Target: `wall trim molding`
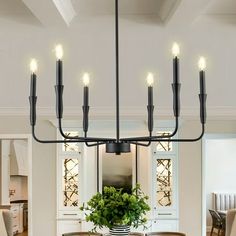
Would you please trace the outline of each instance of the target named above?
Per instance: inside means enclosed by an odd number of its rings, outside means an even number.
[[[217,107],[208,107],[207,112],[208,120],[236,120],[236,107],[230,106],[226,107],[221,106]],[[147,114],[146,107],[141,108],[139,107],[121,107],[120,111],[121,117],[130,118],[145,118]],[[105,118],[103,117],[114,119],[115,117],[115,107],[91,107],[90,112],[90,117]],[[0,107],[0,116],[29,116],[29,107]],[[181,118],[199,119],[199,107],[194,108],[192,107],[182,107],[181,110]],[[69,117],[82,117],[82,111],[81,107],[66,107],[64,110],[64,118]],[[38,107],[37,110],[37,115],[41,117],[55,117],[55,107]],[[160,108],[156,107],[155,112],[155,119],[162,117],[172,117],[172,109],[165,107]]]

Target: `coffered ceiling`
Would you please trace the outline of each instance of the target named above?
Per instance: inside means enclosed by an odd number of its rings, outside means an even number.
[[[206,14],[215,15],[236,15],[236,2],[233,0],[213,0],[215,1],[210,1],[209,5],[206,8]]]
[[[197,61],[200,55],[205,55],[207,59],[207,75],[208,109],[210,114],[236,115],[235,91],[236,81],[235,77],[236,31],[236,5],[235,0],[120,0],[120,30],[121,106],[127,113],[132,110],[135,115],[140,109],[145,116],[146,98],[147,94],[145,80],[145,76],[148,71],[153,71],[155,75],[155,103],[158,108],[156,112],[165,115],[171,114],[172,107],[171,98],[172,63],[171,46],[173,41],[178,41],[181,47],[182,114],[191,114],[198,115],[198,94],[199,90]],[[55,80],[55,59],[53,49],[54,45],[59,42],[63,44],[65,51],[64,63],[65,101],[65,111],[69,110],[68,114],[80,114],[82,101],[82,91],[81,74],[85,71],[91,72],[91,113],[106,111],[114,108],[115,101],[114,90],[114,0],[0,0],[0,79],[1,83],[0,90],[0,106],[0,114],[28,114],[28,102],[29,78],[28,64],[31,57],[36,57],[39,63],[38,80],[38,102],[39,112],[54,113],[54,107],[55,99],[53,87]]]

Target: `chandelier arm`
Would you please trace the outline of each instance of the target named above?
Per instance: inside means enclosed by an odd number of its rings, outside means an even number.
[[[98,147],[98,146],[106,144],[105,142],[99,142],[91,144],[90,144],[87,142],[85,142],[85,145],[88,147]]]
[[[102,141],[104,142],[115,141],[115,139],[109,138],[104,138],[90,137],[86,137],[88,136],[81,138],[83,137],[75,136],[69,136],[65,134],[62,128],[62,120],[60,119],[58,119],[58,125],[59,131],[63,138],[71,140],[78,140],[78,141],[80,140],[84,142],[86,141],[89,142],[98,142]]]
[[[107,142],[98,142],[90,144],[87,142],[85,142],[86,146],[89,147],[99,146],[104,144]],[[84,137],[86,140],[87,136],[87,132],[84,132]]]
[[[172,139],[166,141],[170,142],[195,142],[201,140],[205,132],[205,126],[206,125],[202,124],[202,131],[200,135],[199,136],[199,137],[191,139]],[[161,141],[163,141],[162,139]]]
[[[138,142],[130,142],[130,144],[141,146],[148,147],[151,145],[151,141],[150,141],[146,144]]]
[[[177,116],[175,120],[176,121],[175,124],[175,128],[173,132],[169,135],[157,136],[150,136],[152,137],[148,136],[140,137],[124,138],[120,140],[123,141],[147,141],[147,143],[150,139],[151,138],[155,138],[159,139],[164,138],[162,139],[170,138],[174,136],[175,136],[178,131],[179,125],[179,121]]]
[[[62,119],[60,118],[58,118],[58,128],[60,133],[63,138],[68,139],[81,140],[85,141],[85,139],[81,137],[77,136],[79,135],[75,136],[71,136],[67,135],[63,132],[62,125]]]
[[[153,137],[149,139],[150,142],[195,142],[200,140],[203,136],[205,132],[205,126],[206,125],[202,124],[202,130],[200,135],[198,135],[200,136],[196,138],[184,139],[168,139],[166,140],[162,138],[163,139],[159,139],[153,138]],[[148,140],[145,139],[138,139],[140,140],[134,139],[136,140],[129,140],[129,142],[135,142],[139,141],[140,142],[144,142]]]
[[[151,141],[148,141],[148,143],[132,142],[130,142],[130,144],[134,144],[135,145],[147,147],[151,145]],[[149,131],[149,136],[151,139],[152,135],[152,131]]]
[[[80,142],[78,143],[82,142],[81,143],[85,141],[77,140],[42,140],[37,137],[35,133],[35,126],[32,126],[32,135],[35,140],[36,141],[40,143],[48,144],[57,143],[76,143]]]

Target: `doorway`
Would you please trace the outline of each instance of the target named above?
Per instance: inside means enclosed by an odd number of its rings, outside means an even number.
[[[212,219],[209,210],[217,210],[215,199],[216,194],[228,194],[236,192],[236,182],[231,180],[236,178],[235,168],[236,162],[236,134],[206,134],[203,140],[202,147],[202,236],[210,235],[210,233],[212,226]]]
[[[1,189],[0,193],[1,205],[7,205],[12,213],[13,217],[13,229],[14,235],[19,236],[32,236],[32,169],[32,140],[30,135],[0,135],[1,157],[0,155],[1,165],[0,171],[1,175]]]

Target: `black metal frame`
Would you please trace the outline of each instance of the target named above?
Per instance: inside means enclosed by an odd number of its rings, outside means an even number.
[[[83,110],[83,125],[84,137],[80,137],[76,136],[72,137],[65,134],[62,127],[63,111],[63,94],[64,86],[62,82],[62,60],[57,60],[57,84],[55,85],[56,99],[56,111],[59,131],[64,140],[43,140],[38,138],[35,133],[36,117],[36,104],[37,100],[36,91],[36,74],[32,72],[31,79],[31,91],[29,99],[30,103],[30,120],[32,128],[32,135],[37,142],[44,143],[70,143],[79,142],[84,143],[89,147],[102,145],[106,144],[106,151],[109,153],[114,153],[119,154],[125,152],[130,152],[130,144],[149,147],[152,142],[158,142],[165,141],[168,137],[170,142],[194,142],[200,140],[203,136],[205,131],[206,115],[206,100],[207,96],[205,92],[205,73],[202,69],[200,72],[200,92],[199,96],[200,102],[200,120],[202,125],[202,129],[199,137],[187,139],[171,139],[177,132],[179,127],[180,105],[180,91],[181,85],[179,82],[179,60],[176,56],[173,61],[173,81],[172,85],[173,95],[173,111],[175,119],[175,128],[172,134],[164,136],[152,136],[154,122],[153,117],[154,108],[152,94],[152,89],[150,86],[148,91],[150,95],[147,108],[148,112],[148,127],[149,135],[142,137],[120,138],[120,114],[119,91],[119,11],[118,0],[115,0],[115,46],[116,68],[116,138],[105,138],[89,137],[87,136],[89,123],[88,89],[88,87],[84,87],[84,104],[82,108]]]

